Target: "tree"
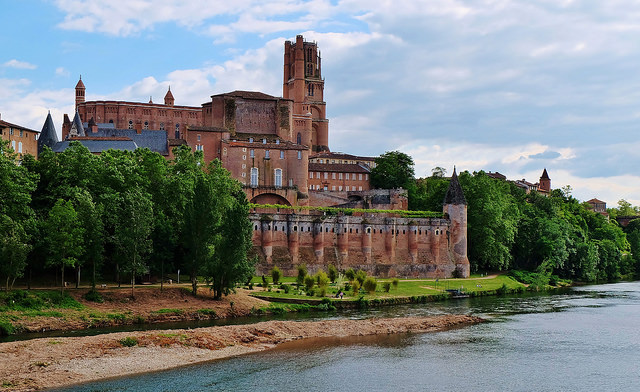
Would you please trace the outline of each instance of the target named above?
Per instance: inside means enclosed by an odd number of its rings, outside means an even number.
[[[297,275],[296,282],[298,286],[302,286],[303,285],[305,281],[305,277],[307,276],[307,269],[305,264],[299,264],[297,267]]]
[[[74,267],[84,250],[82,246],[84,230],[80,225],[76,212],[71,202],[59,199],[55,204],[49,213],[46,225],[46,237],[49,250],[49,254],[48,265],[59,267],[61,270],[61,293],[64,293],[64,275],[65,267]]]
[[[281,278],[282,274],[280,270],[277,266],[275,266],[271,269],[270,273],[274,285],[277,285]]]
[[[397,151],[391,151],[383,154],[379,157],[375,159],[376,166],[372,169],[370,178],[372,187],[377,188],[388,189],[403,188],[407,189],[413,182],[414,178],[414,163],[412,158],[407,154]]]
[[[116,232],[115,236],[119,258],[123,265],[124,270],[129,273],[131,277],[132,297],[134,296],[135,276],[145,273],[148,269],[146,259],[152,248],[151,235],[153,224],[153,207],[150,198],[148,194],[137,189],[133,189],[125,193],[121,205],[117,212],[117,217]]]
[[[8,291],[13,287],[13,284],[17,278],[22,276],[25,268],[28,253],[31,247],[27,242],[27,236],[21,225],[14,221],[6,215],[0,213],[0,276],[5,277],[5,290]]]
[[[332,264],[329,264],[328,269],[328,276],[329,278],[332,283],[336,283],[335,282],[338,276],[338,271],[336,267]]]
[[[441,178],[445,177],[446,173],[446,169],[442,167],[438,166],[437,166],[432,169],[432,177],[437,178]]]
[[[213,247],[213,255],[207,260],[203,273],[214,294],[214,299],[220,299],[222,295],[227,295],[232,291],[236,284],[247,280],[254,274],[256,259],[248,258],[248,253],[252,246],[252,227],[248,217],[249,205],[245,194],[237,181],[231,179],[227,171],[218,173],[224,177],[220,181],[230,185],[233,189],[226,194],[219,194],[219,197],[229,199],[222,213],[222,218],[220,226],[217,231],[216,240]],[[223,170],[219,164],[219,160],[210,165],[209,171],[219,171]],[[276,277],[272,272],[273,281],[276,285]]]
[[[84,237],[83,241],[84,247],[84,252],[76,267],[77,271],[76,289],[80,282],[80,271],[81,265],[88,262],[91,266],[91,284],[92,290],[95,290],[96,282],[96,270],[98,266],[102,261],[104,249],[104,240],[102,216],[102,206],[96,206],[90,194],[85,190],[78,190],[75,199],[76,209],[78,212],[78,218],[81,225],[84,229]]]

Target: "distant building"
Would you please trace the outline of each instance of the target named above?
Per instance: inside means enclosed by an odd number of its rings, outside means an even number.
[[[606,202],[600,200],[596,198],[591,199],[586,202],[591,206],[591,207],[593,211],[599,213],[604,216],[608,218],[609,216],[606,206]]]
[[[10,146],[18,156],[18,164],[22,161],[24,155],[29,154],[35,157],[38,157],[38,136],[39,132],[22,126],[3,121],[0,116],[0,138],[4,140],[8,140]]]

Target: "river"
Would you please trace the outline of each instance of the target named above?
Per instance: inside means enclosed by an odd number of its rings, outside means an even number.
[[[375,391],[634,391],[640,390],[640,282],[633,282],[575,288],[562,294],[472,298],[435,304],[378,309],[367,312],[348,313],[338,317],[402,316],[448,313],[468,313],[488,318],[489,322],[438,333],[364,337],[359,338],[306,340],[283,344],[274,350],[162,372],[86,384],[56,391],[328,391],[354,390]]]

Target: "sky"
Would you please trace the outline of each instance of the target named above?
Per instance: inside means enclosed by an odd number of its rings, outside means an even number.
[[[3,120],[40,131],[49,110],[60,133],[64,113],[73,114],[74,88],[81,74],[88,100],[106,99],[161,102],[170,85],[177,105],[201,105],[212,95],[237,90],[254,90],[281,97],[284,42],[302,33],[307,41],[316,41],[321,52],[331,150],[370,157],[397,149],[414,157],[416,177],[429,176],[435,166],[462,171],[498,171],[510,178],[537,182],[545,167],[555,189],[570,185],[574,197],[584,201],[596,197],[614,208],[620,198],[640,206],[640,141],[637,136],[640,117],[640,2],[629,0],[422,0],[418,1],[324,0],[236,0],[232,1],[204,0],[1,0],[0,25],[0,115]]]

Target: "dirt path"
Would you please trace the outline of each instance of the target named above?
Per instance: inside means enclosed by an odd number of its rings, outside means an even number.
[[[329,320],[313,322],[269,321],[256,324],[213,327],[197,329],[115,333],[95,336],[68,338],[38,339],[0,344],[0,383],[3,391],[33,391],[106,378],[161,370],[268,349],[284,342],[313,337],[338,337],[415,332],[432,332],[482,322],[480,318],[462,315],[446,315],[430,317],[354,320]],[[122,338],[136,344],[132,347],[124,347]]]

